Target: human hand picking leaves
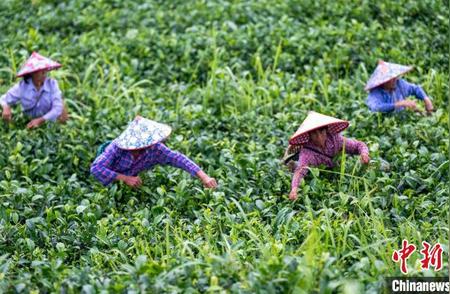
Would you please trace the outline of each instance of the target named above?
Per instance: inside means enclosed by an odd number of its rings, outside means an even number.
[[[38,118],[36,118],[32,120],[28,123],[26,127],[28,128],[26,129],[34,129],[40,127],[45,121],[46,120],[42,117]]]
[[[415,110],[417,109],[417,105],[415,101],[407,99],[405,100],[399,101],[395,103],[395,108],[404,107],[411,110]]]
[[[289,194],[289,199],[293,201],[295,201],[297,198],[297,190],[295,187],[294,190],[293,188]]]
[[[7,106],[3,106],[2,117],[4,121],[9,122],[12,120],[12,113],[11,108]]]
[[[360,161],[364,164],[368,164],[370,160],[369,154],[365,153],[364,153],[360,155]]]
[[[141,186],[142,185],[142,181],[140,177],[138,176],[128,176],[120,174],[116,177],[116,180],[121,181],[127,185],[128,186],[133,188],[137,188]]]
[[[425,106],[425,108],[428,114],[432,113],[434,109],[433,105],[431,101],[427,96],[424,100]]]
[[[201,169],[199,172],[198,170],[197,176],[199,177],[203,184],[205,188],[209,188],[213,189],[217,188],[218,185],[216,180],[214,178],[210,177],[204,172]]]

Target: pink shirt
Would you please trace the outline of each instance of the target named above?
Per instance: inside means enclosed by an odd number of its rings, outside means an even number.
[[[323,164],[330,168],[334,167],[333,157],[340,153],[345,142],[345,152],[352,155],[359,154],[369,154],[366,144],[360,141],[345,138],[341,134],[329,135],[328,136],[325,143],[325,148],[321,149],[310,142],[304,144],[300,152],[299,157],[298,164],[294,172],[291,188],[297,188],[302,178],[307,174],[309,166],[316,167]]]

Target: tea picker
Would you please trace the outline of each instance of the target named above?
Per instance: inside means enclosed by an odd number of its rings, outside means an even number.
[[[62,66],[60,64],[35,52],[27,60],[16,75],[23,79],[11,88],[7,93],[0,98],[0,103],[2,107],[2,117],[4,121],[8,122],[12,121],[12,115],[11,106],[21,103],[23,113],[33,118],[27,125],[27,129],[33,129],[38,127],[47,121],[58,121],[62,123],[66,122],[68,118],[68,113],[63,101],[61,92],[55,79],[47,78],[47,72]]]
[[[365,89],[369,94],[366,103],[371,111],[384,113],[395,112],[407,109],[417,111],[417,106],[415,101],[407,98],[413,96],[424,102],[427,113],[431,113],[433,110],[433,105],[430,99],[421,87],[399,78],[402,75],[412,70],[413,66],[406,66],[387,62],[380,60],[374,72],[367,83]]]
[[[289,195],[289,199],[293,200],[297,199],[298,187],[301,181],[307,173],[309,167],[316,167],[323,164],[330,168],[335,166],[333,160],[335,156],[342,152],[342,148],[345,148],[345,153],[354,155],[359,154],[362,163],[368,164],[370,160],[368,148],[365,143],[356,140],[343,137],[340,133],[348,127],[349,122],[311,111],[295,133],[289,140],[289,146],[285,153],[284,162],[293,172],[293,176],[291,184],[291,191]]]
[[[106,143],[101,146],[97,157],[91,166],[91,173],[105,186],[115,181],[120,181],[131,187],[138,187],[142,185],[142,181],[138,174],[143,171],[151,169],[156,165],[170,165],[184,170],[194,176],[198,177],[206,188],[217,188],[217,183],[215,179],[210,177],[196,164],[184,155],[178,152],[173,151],[163,144],[166,139],[171,133],[171,127],[139,116],[131,122],[123,133],[110,143]]]

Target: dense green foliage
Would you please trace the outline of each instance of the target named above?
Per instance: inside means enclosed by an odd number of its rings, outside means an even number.
[[[122,1],[118,0],[20,1],[0,1],[0,94],[8,90],[15,82],[14,74],[33,49],[62,63],[65,67],[50,74],[58,80],[73,119],[65,126],[49,124],[35,131],[24,130],[27,120],[15,107],[13,124],[0,123],[0,291],[77,292],[114,291],[191,292],[216,291],[245,292],[379,292],[385,276],[401,275],[398,264],[391,261],[392,250],[399,249],[402,238],[419,246],[422,240],[441,243],[448,253],[448,107],[448,1],[234,1]],[[116,184],[104,189],[88,172],[98,144],[115,137],[136,114],[170,124],[175,129],[167,145],[188,155],[221,183],[217,191],[203,191],[200,182],[180,170],[160,166],[143,176],[145,186],[138,191]],[[345,135],[363,140],[370,146],[372,165],[363,168],[356,157],[340,157],[341,168],[331,170],[313,169],[302,185],[297,202],[287,200],[291,176],[279,163],[288,139],[311,109],[352,121]],[[417,66],[406,78],[422,85],[438,109],[431,117],[408,113],[384,116],[370,113],[364,103],[366,96],[363,88],[378,59]],[[439,273],[419,271],[420,254],[416,251],[408,261],[412,275],[448,275],[448,256],[444,256],[444,269]]]

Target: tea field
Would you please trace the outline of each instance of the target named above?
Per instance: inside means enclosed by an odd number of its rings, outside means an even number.
[[[390,258],[404,238],[419,248],[408,260],[409,276],[448,276],[449,238],[449,2],[436,0],[413,1],[275,0],[224,1],[10,0],[0,1],[0,94],[4,93],[16,82],[15,73],[33,50],[64,64],[62,68],[49,74],[58,81],[72,117],[66,125],[48,124],[34,131],[25,130],[28,119],[14,107],[12,124],[0,123],[0,292],[19,293],[375,293],[382,291],[385,276],[401,276],[400,265]],[[166,145],[188,155],[220,183],[217,191],[204,190],[199,181],[183,171],[170,167],[158,167],[142,176],[145,185],[136,191],[118,183],[103,188],[90,174],[89,169],[99,145],[116,137],[137,114],[172,125],[173,132]],[[314,167],[301,185],[298,201],[288,201],[291,175],[280,163],[289,136],[296,130],[310,109],[352,121],[344,136],[357,138],[369,144],[371,164],[363,167],[357,157],[341,156],[339,167],[329,170]],[[395,115],[372,114],[366,107],[364,85],[380,59],[416,67],[405,79],[422,85],[437,109],[430,117],[408,112]],[[420,242],[441,243],[444,249],[442,271],[420,270]]]

